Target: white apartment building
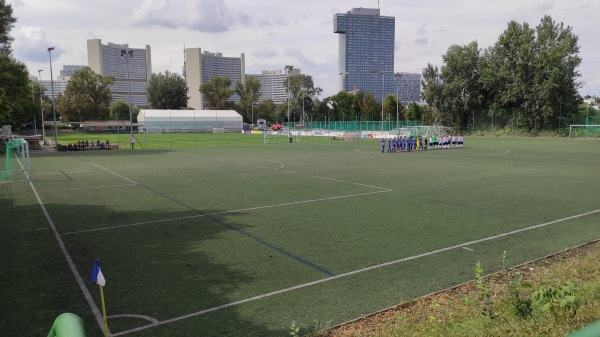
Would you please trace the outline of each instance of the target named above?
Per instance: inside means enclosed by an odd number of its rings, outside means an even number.
[[[70,78],[74,72],[86,66],[84,65],[63,65],[63,69],[60,70],[60,74],[57,78],[52,81],[48,80],[43,80],[39,82],[44,87],[44,94],[51,98],[52,90],[52,84],[55,98],[60,94],[63,94]],[[37,78],[34,79],[37,81]]]
[[[184,73],[189,92],[188,93],[188,107],[199,110],[205,109],[205,103],[199,89],[201,84],[209,82],[214,76],[223,77],[228,77],[231,81],[231,90],[235,90],[236,83],[239,81],[243,82],[245,75],[245,56],[243,52],[239,57],[225,57],[220,53],[213,53],[206,51],[202,52],[201,48],[185,48],[185,62]],[[238,95],[234,94],[231,99],[238,104],[240,100]]]
[[[132,104],[143,107],[148,105],[147,90],[149,81],[152,73],[151,60],[151,47],[147,45],[143,48],[130,48],[128,44],[115,44],[110,42],[106,45],[102,44],[100,39],[92,39],[87,40],[88,60],[88,65],[94,72],[103,76],[111,75],[115,78],[115,82],[110,88],[112,95],[112,102],[120,99],[128,103],[130,96]],[[127,53],[131,49],[131,54]]]
[[[284,82],[287,77],[287,73],[281,70],[277,70],[271,71],[267,70],[263,70],[261,74],[248,74],[246,75],[257,79],[261,85],[260,91],[261,95],[259,99],[261,102],[267,99],[271,99],[276,104],[283,104],[287,99],[287,89],[284,85]],[[290,74],[295,75],[301,74],[301,69],[293,68]]]

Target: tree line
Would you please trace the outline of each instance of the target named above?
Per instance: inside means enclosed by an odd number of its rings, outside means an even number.
[[[457,130],[476,127],[506,127],[533,130],[555,129],[575,123],[583,123],[588,113],[577,91],[582,86],[577,69],[580,63],[578,40],[571,27],[553,21],[551,17],[545,15],[536,27],[511,21],[493,46],[483,49],[474,41],[466,45],[452,45],[442,57],[443,63],[441,67],[429,64],[422,71],[422,98],[428,104],[424,106],[412,103],[405,109],[394,94],[388,94],[380,104],[370,92],[358,91],[354,93],[341,92],[322,99],[317,98],[324,91],[316,86],[311,75],[289,74],[283,84],[289,92],[285,101],[279,105],[269,99],[260,101],[261,91],[260,82],[249,75],[234,85],[228,77],[215,77],[197,88],[203,95],[207,109],[234,109],[243,116],[245,123],[255,123],[257,118],[264,118],[270,123],[282,123],[290,121],[298,122],[315,121],[384,121],[407,120],[449,126]],[[53,106],[40,84],[29,80],[26,66],[12,56],[10,32],[16,21],[10,4],[0,0],[0,124],[21,125],[32,122],[42,109],[49,115]],[[110,103],[112,98],[110,87],[115,81],[114,77],[95,74],[88,66],[73,73],[64,92],[56,97],[56,112],[66,121],[76,122],[90,120],[129,119],[129,104],[121,100]],[[167,71],[151,75],[147,88],[149,109],[188,109],[188,88],[184,78],[178,74]],[[132,110],[135,117],[140,107],[133,106]],[[234,94],[238,103],[232,101]]]
[[[436,123],[451,126],[456,129],[463,129],[477,126],[476,121],[495,122],[497,127],[507,127],[528,130],[555,130],[568,123],[581,119],[581,98],[577,91],[583,84],[577,79],[581,76],[577,69],[581,62],[579,55],[578,37],[573,33],[572,28],[561,23],[557,23],[549,16],[544,16],[535,28],[531,27],[526,23],[520,24],[512,20],[493,46],[483,49],[474,41],[466,45],[452,45],[443,56],[443,65],[439,68],[431,64],[427,65],[422,74],[423,98],[432,109],[432,117]]]

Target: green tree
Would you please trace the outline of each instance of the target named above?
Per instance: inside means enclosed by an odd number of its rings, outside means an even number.
[[[334,120],[341,121],[346,121],[355,119],[353,115],[353,95],[349,94],[344,91],[340,91],[335,95],[330,97],[331,106],[333,107],[332,112],[333,117],[334,115]]]
[[[32,122],[38,105],[32,104],[31,93],[31,83],[28,78],[28,74],[26,66],[15,59],[8,53],[0,52],[0,123],[18,126],[24,123]]]
[[[312,76],[304,74],[293,74],[295,75],[290,75],[285,79],[283,84],[286,89],[288,88],[288,79],[289,81],[289,87],[291,115],[292,120],[296,119],[302,121],[306,120],[307,111],[314,111],[315,108],[314,103],[314,98],[322,93],[322,89],[314,86],[314,82]]]
[[[535,30],[526,23],[521,24],[511,21],[496,43],[485,51],[480,69],[482,86],[489,92],[491,102],[495,105],[495,110],[510,112],[510,114],[505,113],[504,119],[514,118],[513,123],[517,126],[531,129],[556,127],[564,116],[575,112],[580,101],[577,91],[581,86],[577,69],[581,62],[579,55],[578,37],[573,34],[571,27],[555,23],[550,16],[544,16]]]
[[[266,120],[270,124],[276,123],[277,121],[276,111],[277,107],[274,103],[272,99],[265,99],[255,107],[255,116],[258,120],[258,118],[262,118]]]
[[[232,107],[232,102],[229,101],[230,97],[233,95],[234,91],[230,89],[231,85],[231,80],[227,77],[223,77],[213,76],[210,81],[201,85],[199,89],[207,105],[210,109],[223,110]]]
[[[535,40],[535,32],[526,22],[522,25],[512,20],[504,32],[500,35],[495,45],[485,50],[483,54],[480,66],[480,81],[484,90],[488,93],[490,102],[493,106],[492,112],[495,116],[505,120],[514,118],[510,124],[522,127],[534,126],[536,109],[533,88],[533,80],[535,69],[535,50],[534,46]],[[494,111],[510,111],[510,114],[498,114]]]
[[[411,102],[408,106],[408,107],[405,111],[405,116],[406,120],[414,121],[422,119],[424,111],[423,110],[417,103],[413,102]]]
[[[446,122],[451,126],[457,128],[466,127],[470,116],[477,111],[481,111],[483,99],[480,86],[478,69],[480,57],[480,50],[476,41],[474,41],[469,44],[464,46],[454,45],[450,46],[443,58],[444,64],[441,69],[441,75],[444,80],[442,88],[444,99],[438,107],[440,110],[444,110],[449,118]]]
[[[387,94],[385,97],[383,105],[384,116],[384,120],[389,121],[395,122],[397,117],[397,107],[398,105],[398,119],[400,119],[400,106],[399,104],[397,105],[397,99],[395,94]]]
[[[128,103],[123,100],[120,99],[115,101],[110,105],[109,110],[109,115],[110,119],[121,120],[129,120],[129,107]]]
[[[566,26],[562,23],[558,24],[549,16],[544,16],[536,28],[535,51],[537,55],[533,80],[536,103],[536,107],[540,114],[542,126],[553,127],[561,124],[561,120],[567,113],[575,112],[581,100],[578,94],[578,90],[582,84],[577,80],[581,74],[576,70],[582,61],[579,55],[578,37],[574,35],[570,26]]]
[[[13,15],[13,10],[11,4],[7,4],[5,0],[0,0],[0,53],[7,55],[11,54],[11,45],[13,38],[10,34],[10,32],[14,26],[17,20]]]
[[[65,117],[70,121],[103,120],[109,116],[109,106],[112,96],[109,88],[114,82],[113,76],[103,76],[96,74],[89,67],[85,67],[74,72],[68,82],[63,95],[59,95],[57,99],[56,109]]]
[[[235,91],[240,98],[240,106],[242,110],[245,121],[253,124],[255,121],[250,120],[252,115],[252,106],[259,100],[260,96],[260,92],[261,84],[256,78],[246,75],[243,82],[237,81]]]
[[[442,124],[445,119],[444,111],[439,109],[442,107],[444,98],[443,95],[443,79],[439,71],[438,67],[428,63],[427,67],[423,69],[421,85],[423,89],[422,96],[425,101],[431,109],[432,120],[432,124]]]
[[[32,122],[35,115],[36,105],[31,99],[31,83],[28,78],[28,71],[24,64],[13,58],[11,46],[13,39],[10,33],[17,20],[13,15],[13,10],[11,5],[7,4],[5,0],[0,0],[0,123],[19,126],[24,123]]]
[[[187,97],[188,88],[186,83],[182,76],[178,74],[165,71],[164,73],[152,74],[148,86],[148,101],[151,107],[155,109],[167,109],[178,110],[187,108],[188,96]]]

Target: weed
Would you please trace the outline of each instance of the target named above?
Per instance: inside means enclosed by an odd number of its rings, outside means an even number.
[[[299,333],[300,329],[299,326],[296,325],[296,321],[294,321],[291,323],[289,335],[293,336],[294,337],[300,336]]]
[[[565,283],[557,287],[549,283],[542,283],[538,289],[532,291],[531,296],[533,302],[535,306],[540,308],[543,311],[552,313],[557,319],[562,314],[566,314],[571,318],[575,316],[579,305],[579,301],[576,295],[578,288],[577,284],[570,280]]]
[[[529,298],[524,298],[520,290],[521,289],[531,289],[531,285],[527,283],[523,283],[521,273],[517,270],[508,268],[506,262],[506,251],[504,251],[502,259],[502,268],[506,271],[506,275],[508,279],[507,285],[510,297],[512,307],[516,315],[521,318],[529,318],[532,313],[532,300]]]
[[[484,270],[481,266],[480,262],[478,261],[474,268],[475,280],[475,285],[479,292],[479,300],[482,306],[482,315],[492,318],[496,318],[497,314],[494,310],[489,289],[486,285],[483,278]]]

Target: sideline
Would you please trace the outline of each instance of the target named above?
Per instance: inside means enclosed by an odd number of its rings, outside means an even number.
[[[104,328],[104,323],[102,315],[100,312],[89,291],[85,285],[70,255],[67,250],[65,245],[55,225],[37,191],[31,180],[29,182],[30,186],[42,210],[47,221],[51,228],[53,233],[68,264],[87,302],[91,309],[93,314],[102,332]],[[111,335],[110,328],[107,333]]]
[[[420,254],[356,270],[340,274],[326,278],[267,293],[242,300],[225,304],[162,321],[152,324],[113,334],[113,336],[120,336],[166,324],[175,322],[212,312],[273,296],[331,281],[345,277],[389,266],[408,261],[413,260],[460,248],[467,247],[471,245],[493,240],[503,237],[539,228],[545,227],[550,225],[591,215],[600,212],[600,209],[552,221],[512,231],[481,239],[471,241],[443,248]]]

